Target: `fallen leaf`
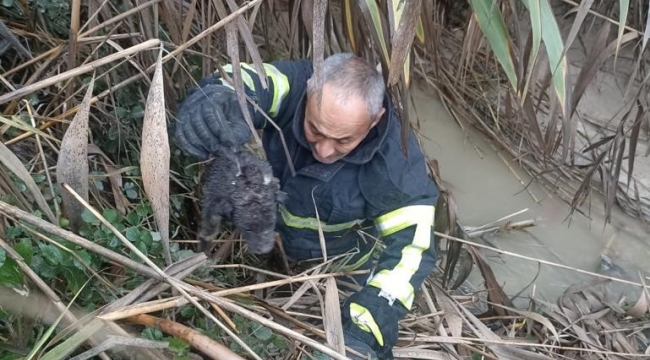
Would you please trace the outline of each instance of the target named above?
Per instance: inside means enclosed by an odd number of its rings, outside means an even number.
[[[485,286],[487,290],[487,297],[489,309],[487,313],[483,316],[492,316],[507,317],[511,315],[508,311],[501,307],[495,307],[490,304],[499,304],[507,307],[514,308],[514,305],[497,281],[493,271],[482,254],[478,250],[473,247],[469,246],[468,250],[478,267],[485,282]]]
[[[638,300],[633,307],[629,309],[625,314],[628,315],[639,318],[643,317],[646,314],[650,312],[650,296],[647,289],[646,285],[642,277],[641,279],[642,283],[643,283],[644,287]]]
[[[444,312],[443,318],[444,317],[448,325],[448,327],[453,337],[461,337],[462,331],[463,320],[459,313],[454,309],[454,305],[447,297],[443,295],[443,290],[437,286],[435,284],[432,288],[436,299],[439,305]]]
[[[326,281],[325,303],[324,326],[327,341],[331,348],[335,350],[340,354],[345,355],[345,346],[343,338],[343,332],[341,320],[340,306],[337,285],[334,277],[329,277]]]
[[[62,140],[57,163],[57,168],[56,172],[57,180],[60,185],[66,183],[80,196],[86,201],[88,201],[88,178],[89,174],[88,157],[88,121],[90,109],[90,102],[94,85],[94,76],[93,76],[78,111],[75,115],[64,135]],[[83,205],[76,200],[73,195],[63,190],[61,194],[63,208],[65,216],[70,221],[70,226],[73,232],[77,232],[83,223],[81,218],[81,214],[84,209]]]
[[[507,310],[524,316],[540,323],[545,326],[548,330],[552,332],[555,337],[555,341],[560,341],[561,339],[557,330],[554,326],[549,319],[539,314],[530,311],[522,310],[511,307],[504,306],[499,304],[491,304],[494,306],[502,307]]]
[[[34,198],[40,208],[54,225],[57,223],[55,216],[49,207],[43,195],[30,174],[17,156],[0,141],[0,161],[19,178],[23,181]]]
[[[145,106],[142,133],[142,144],[140,161],[143,184],[145,193],[151,204],[153,212],[161,238],[164,258],[168,266],[172,263],[169,245],[169,178],[170,152],[167,132],[162,71],[162,49],[161,47]]]

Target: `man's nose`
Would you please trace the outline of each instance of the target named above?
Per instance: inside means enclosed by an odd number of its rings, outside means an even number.
[[[334,147],[329,140],[325,140],[317,143],[316,148],[318,155],[322,158],[328,158],[333,155],[335,154],[335,149]]]

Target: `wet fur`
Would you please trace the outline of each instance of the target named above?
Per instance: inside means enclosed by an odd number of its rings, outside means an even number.
[[[200,242],[201,251],[208,253],[213,249],[212,240],[221,232],[222,221],[228,221],[238,230],[247,244],[250,252],[256,254],[268,253],[272,250],[275,243],[275,228],[278,202],[284,201],[284,194],[280,190],[279,182],[273,175],[271,166],[265,161],[246,149],[234,150],[221,147],[215,152],[203,178],[203,194],[201,202],[201,221],[198,235]]]

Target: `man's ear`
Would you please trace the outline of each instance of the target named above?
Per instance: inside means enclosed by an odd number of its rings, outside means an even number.
[[[378,124],[382,117],[385,112],[386,109],[382,107],[382,108],[373,120],[371,124],[370,129],[371,129]]]

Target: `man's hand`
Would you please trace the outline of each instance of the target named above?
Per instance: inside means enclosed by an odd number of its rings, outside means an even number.
[[[372,359],[382,359],[393,360],[392,349],[396,343],[398,336],[398,321],[408,312],[398,301],[392,302],[379,295],[380,289],[366,285],[362,290],[350,296],[344,304],[342,314],[342,320],[346,345],[364,354],[371,350]]]
[[[250,129],[244,118],[235,93],[232,89],[206,79],[198,86],[192,90],[178,108],[175,132],[175,137],[182,149],[202,160],[207,159],[217,145],[228,147],[236,147],[244,145],[250,139],[251,133]]]

